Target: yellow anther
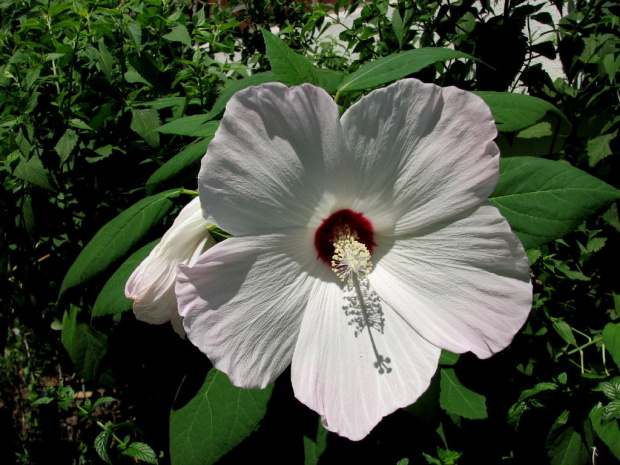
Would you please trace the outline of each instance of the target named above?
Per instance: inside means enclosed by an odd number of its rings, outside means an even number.
[[[353,276],[362,279],[368,275],[372,269],[372,265],[370,253],[365,245],[357,240],[359,238],[354,231],[353,233],[347,225],[343,230],[338,232],[336,240],[334,242],[334,254],[332,257],[332,269],[343,282],[347,281],[350,285],[353,281]]]

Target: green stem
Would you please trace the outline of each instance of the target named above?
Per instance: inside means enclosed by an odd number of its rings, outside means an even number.
[[[181,192],[181,194],[192,195],[192,196],[196,196],[199,194],[198,191],[185,189],[182,189]]]
[[[570,355],[580,351],[587,347],[595,344],[602,341],[602,337],[598,337],[600,338],[592,339],[586,343],[566,353],[568,355]]]

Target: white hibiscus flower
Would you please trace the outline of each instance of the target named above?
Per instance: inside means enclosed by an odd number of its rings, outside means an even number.
[[[442,349],[458,353],[471,351],[483,359],[506,347],[527,319],[532,299],[528,262],[522,246],[499,211],[487,201],[498,180],[499,150],[493,141],[497,132],[490,110],[479,97],[456,88],[443,88],[405,79],[362,98],[339,119],[337,106],[325,91],[309,84],[290,88],[276,82],[240,91],[230,100],[219,128],[203,160],[198,182],[205,217],[234,236],[203,254],[193,266],[180,266],[176,292],[187,335],[237,387],[264,388],[290,365],[295,397],[320,414],[327,429],[354,440],[362,439],[386,415],[413,402],[428,388]]]
[[[177,271],[179,264],[192,264],[209,248],[216,243],[207,231],[208,223],[203,219],[201,211],[200,201],[197,197],[182,209],[170,228],[148,256],[136,269],[126,283],[125,291],[126,297],[134,300],[133,309],[137,319],[152,324],[160,324],[170,321],[178,334],[184,336],[185,332],[182,325],[182,317],[178,314],[177,305],[174,289]]]

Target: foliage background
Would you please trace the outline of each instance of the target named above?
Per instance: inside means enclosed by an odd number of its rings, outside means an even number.
[[[276,463],[334,463],[342,460],[381,463],[519,463],[590,464],[594,447],[600,463],[616,463],[620,458],[620,377],[619,282],[617,261],[620,229],[617,206],[609,200],[583,209],[568,235],[528,248],[536,294],[532,317],[508,349],[488,360],[445,354],[436,379],[421,401],[385,419],[366,439],[356,444],[324,431],[316,415],[294,400],[286,372],[268,392],[245,392],[246,399],[230,405],[226,399],[239,395],[188,341],[180,339],[169,326],[149,326],[136,321],[119,289],[130,272],[171,222],[176,212],[191,198],[181,189],[195,189],[198,164],[215,130],[227,97],[243,86],[273,80],[293,84],[313,79],[333,93],[344,109],[373,87],[338,89],[346,75],[393,53],[429,47],[450,48],[478,59],[431,59],[426,65],[402,75],[470,90],[526,93],[552,105],[532,116],[533,101],[510,107],[502,128],[502,106],[496,108],[503,157],[532,156],[569,164],[618,189],[620,77],[620,7],[610,1],[505,1],[368,2],[335,5],[340,12],[362,8],[360,17],[339,36],[340,46],[318,34],[337,19],[330,5],[277,1],[184,4],[159,0],[100,1],[96,0],[1,0],[0,39],[0,262],[2,269],[0,296],[0,426],[2,463],[99,463],[109,462],[236,463],[259,456]],[[217,420],[188,431],[182,426],[206,406],[191,404],[202,385],[223,394],[206,405],[223,412]],[[94,251],[82,263],[75,260],[102,227],[130,208],[110,247]],[[534,58],[560,59],[564,76],[554,81]],[[282,60],[299,60],[300,73],[288,74]],[[530,35],[536,24],[546,24],[550,32],[541,38]],[[523,110],[527,125],[509,127],[512,117]],[[563,15],[558,23],[540,7],[551,5]],[[230,428],[226,419],[241,412],[244,424]],[[277,38],[260,30],[278,26]],[[131,223],[138,210],[145,222]]]

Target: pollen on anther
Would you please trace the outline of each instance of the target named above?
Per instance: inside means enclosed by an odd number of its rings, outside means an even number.
[[[358,241],[357,234],[347,226],[337,233],[334,243],[334,253],[331,264],[332,269],[343,282],[345,281],[350,284],[353,282],[353,276],[362,279],[368,275],[372,269],[371,255],[366,245]]]

